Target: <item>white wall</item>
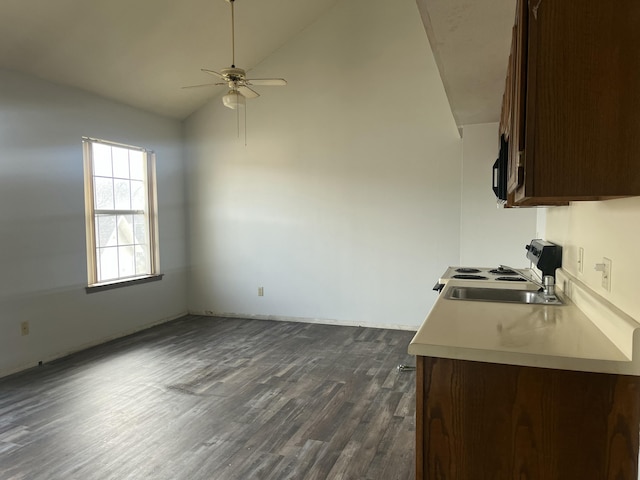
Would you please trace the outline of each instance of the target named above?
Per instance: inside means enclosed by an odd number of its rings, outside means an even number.
[[[251,72],[254,77],[283,76],[289,81],[288,87],[258,88],[262,96],[248,102],[247,146],[237,136],[236,114],[214,100],[186,122],[187,157],[189,166],[191,279],[189,304],[191,311],[296,318],[382,326],[415,327],[421,323],[436,297],[430,289],[446,267],[459,261],[461,143],[414,0],[352,0],[339,2],[333,9]],[[264,286],[264,297],[257,297],[258,286]]]
[[[135,110],[74,89],[59,86],[25,75],[0,69],[0,266],[0,375],[32,365],[181,314],[186,312],[186,263],[184,167],[180,123]],[[86,268],[82,146],[80,138],[84,135],[146,147],[157,151],[160,252],[162,271],[167,274],[162,281],[92,294],[85,294],[87,278]],[[30,321],[30,336],[21,336],[20,321]]]
[[[536,237],[537,209],[527,208],[497,209],[496,199],[491,187],[491,178],[492,167],[497,157],[499,146],[498,123],[463,126],[463,157],[460,256],[460,264],[466,266],[489,266],[494,267],[502,264],[515,267],[529,267],[524,246]]]
[[[640,280],[637,273],[640,268],[640,249],[638,248],[640,236],[640,197],[594,202],[576,202],[567,207],[554,207],[548,209],[546,226],[548,239],[563,245],[563,268],[636,320],[640,321]],[[612,260],[611,284],[610,293],[601,287],[602,274],[594,269],[595,264],[602,262],[603,256]],[[581,246],[584,250],[584,263],[583,274],[578,271],[578,250]]]

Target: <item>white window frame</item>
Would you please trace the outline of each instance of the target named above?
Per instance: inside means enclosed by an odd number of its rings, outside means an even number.
[[[143,148],[89,137],[83,137],[84,177],[86,229],[87,263],[88,283],[87,292],[118,287],[134,283],[139,283],[161,279],[159,259],[156,182],[155,152]],[[125,276],[98,282],[98,260],[97,256],[98,248],[96,237],[96,220],[98,215],[125,215],[144,214],[146,227],[148,234],[150,274]],[[94,179],[93,144],[102,144],[112,147],[117,147],[142,152],[146,171],[144,176],[145,190],[145,210],[99,210],[95,208]]]

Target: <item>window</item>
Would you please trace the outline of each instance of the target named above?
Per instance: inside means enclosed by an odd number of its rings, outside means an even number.
[[[140,148],[84,137],[83,144],[85,171],[85,195],[88,278],[89,287],[113,284],[148,278],[157,274],[159,270],[158,257],[155,179],[155,156],[153,152]]]

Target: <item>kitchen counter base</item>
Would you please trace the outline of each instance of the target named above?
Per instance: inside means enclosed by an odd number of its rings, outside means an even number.
[[[617,479],[637,479],[640,429],[640,376],[605,374],[501,364],[454,359],[417,356],[416,479],[533,480],[582,479],[612,480]]]

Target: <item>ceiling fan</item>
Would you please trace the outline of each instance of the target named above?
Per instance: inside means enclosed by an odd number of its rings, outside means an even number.
[[[220,73],[209,69],[200,69],[206,73],[218,77],[222,82],[204,84],[182,87],[184,89],[224,85],[228,85],[230,91],[223,98],[223,104],[227,107],[233,109],[237,109],[245,106],[246,98],[255,98],[260,96],[258,92],[254,91],[250,86],[262,85],[267,86],[283,86],[287,84],[287,80],[280,78],[273,78],[251,79],[246,78],[245,70],[236,66],[235,61],[234,6],[235,0],[225,0],[231,7],[232,58],[232,63],[230,67],[221,69]]]

